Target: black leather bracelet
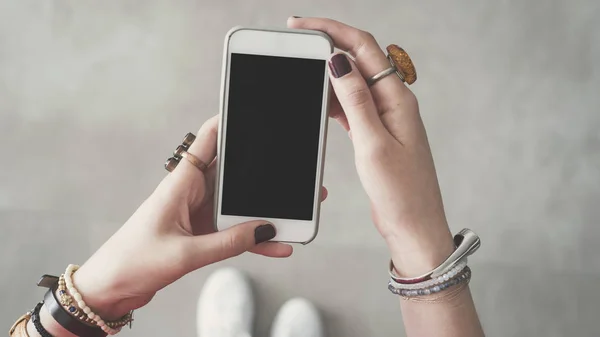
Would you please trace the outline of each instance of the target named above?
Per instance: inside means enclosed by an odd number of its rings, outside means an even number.
[[[79,320],[73,316],[61,305],[59,300],[56,296],[56,292],[58,283],[58,278],[54,276],[44,275],[38,284],[40,286],[48,287],[49,288],[44,297],[44,305],[54,319],[64,328],[77,336],[94,337],[104,337],[108,335],[103,330],[96,326],[91,326]]]
[[[43,326],[41,323],[39,315],[40,310],[44,302],[43,301],[38,303],[34,309],[31,314],[31,320],[37,332],[43,337],[53,337]]]

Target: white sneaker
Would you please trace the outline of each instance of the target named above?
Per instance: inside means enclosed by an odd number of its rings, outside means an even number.
[[[281,307],[274,321],[271,331],[271,337],[324,337],[323,327],[319,312],[313,304],[307,300],[302,298],[296,298],[288,301]]]
[[[250,337],[252,332],[254,315],[254,300],[252,290],[248,279],[239,271],[233,268],[224,268],[216,271],[208,278],[203,288],[199,298],[197,310],[197,331],[198,337]]]

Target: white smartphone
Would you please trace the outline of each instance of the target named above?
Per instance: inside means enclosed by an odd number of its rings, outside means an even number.
[[[314,31],[255,29],[238,27],[233,29],[226,35],[223,68],[215,201],[215,226],[217,230],[223,230],[242,222],[260,219],[269,221],[275,225],[277,234],[273,241],[302,243],[306,244],[314,239],[318,231],[330,88],[327,70],[327,59],[333,51],[332,41],[326,34]]]

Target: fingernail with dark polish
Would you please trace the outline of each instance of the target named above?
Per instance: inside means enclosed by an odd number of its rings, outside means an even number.
[[[297,16],[291,16],[294,18],[301,18],[303,17]]]
[[[270,224],[265,224],[257,227],[256,226],[255,233],[255,243],[257,244],[268,241],[274,238],[276,234],[276,231],[274,226]]]
[[[329,66],[333,76],[336,78],[342,77],[352,71],[351,65],[346,55],[342,54],[336,54],[331,58],[329,62]]]

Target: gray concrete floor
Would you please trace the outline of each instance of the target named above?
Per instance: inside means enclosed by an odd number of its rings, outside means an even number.
[[[592,0],[568,1],[358,1],[239,1],[132,1],[0,0],[0,274],[0,326],[8,328],[14,319],[40,299],[42,291],[33,286],[41,273],[59,273],[67,263],[82,263],[129,215],[165,174],[161,165],[183,133],[196,129],[217,110],[223,34],[233,25],[283,26],[288,15],[333,17],[373,32],[381,44],[398,43],[410,51],[420,74],[415,86],[435,156],[449,221],[454,232],[468,226],[481,235],[484,246],[472,260],[474,275],[472,289],[488,336],[600,336],[597,318],[600,307],[600,229],[597,224],[600,213],[600,65],[600,2]],[[349,140],[337,125],[331,124],[325,182],[331,193],[323,209],[323,227],[315,243],[297,249],[292,258],[282,261],[247,255],[220,265],[235,265],[247,271],[254,281],[259,303],[257,336],[265,336],[277,307],[291,296],[304,296],[315,301],[325,315],[329,336],[403,336],[397,300],[386,291],[386,250],[370,220],[366,199],[355,173]],[[194,336],[195,300],[203,281],[215,265],[189,275],[159,294],[151,304],[139,311],[135,327],[124,336]],[[342,290],[337,285],[344,275],[353,275]]]

